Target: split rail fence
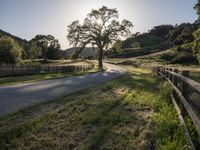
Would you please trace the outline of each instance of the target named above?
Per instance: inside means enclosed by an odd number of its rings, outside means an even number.
[[[184,129],[187,140],[189,145],[190,145],[191,149],[195,149],[194,143],[192,137],[191,139],[190,133],[187,126],[185,122],[186,115],[189,116],[193,123],[195,127],[197,135],[200,137],[200,118],[199,120],[200,112],[200,83],[194,81],[189,78],[191,72],[187,71],[181,71],[181,74],[179,74],[179,70],[177,69],[168,68],[162,67],[157,67],[156,69],[158,74],[166,78],[173,88],[173,92],[171,94],[172,101],[174,105],[176,110],[178,113],[180,122]]]
[[[14,65],[10,65],[0,66],[0,76],[8,76],[25,75],[43,74],[50,73],[58,73],[73,72],[77,72],[89,70],[93,68],[95,66],[91,64],[88,65],[68,65],[63,66],[59,65],[46,65],[36,66],[32,66],[18,65],[20,66]]]

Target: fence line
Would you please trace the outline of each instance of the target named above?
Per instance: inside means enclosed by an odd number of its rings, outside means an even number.
[[[158,75],[160,75],[167,79],[173,88],[173,91],[171,95],[173,103],[178,113],[180,122],[184,129],[186,137],[188,141],[188,143],[192,149],[196,149],[195,148],[193,144],[192,139],[186,125],[184,121],[186,114],[188,114],[192,121],[196,129],[198,135],[200,138],[200,120],[198,116],[189,102],[190,100],[189,95],[192,93],[189,93],[189,89],[192,89],[194,93],[195,92],[199,94],[200,92],[200,83],[194,81],[190,79],[189,78],[190,72],[188,71],[182,71],[182,75],[178,73],[180,71],[177,69],[168,68],[162,67],[157,67],[156,70]],[[179,98],[179,103],[177,102]],[[200,98],[199,101],[200,103]]]
[[[43,65],[39,66],[19,65],[21,66],[14,65],[10,65],[0,66],[0,76],[6,76],[23,75],[32,75],[37,74],[54,73],[75,72],[89,70],[95,67],[91,64],[88,65],[67,65],[63,66],[57,65]]]

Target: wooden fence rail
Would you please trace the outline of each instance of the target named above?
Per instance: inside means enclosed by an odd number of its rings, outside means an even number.
[[[178,69],[167,68],[163,67],[158,67],[156,68],[155,68],[158,74],[166,78],[173,88],[173,91],[171,95],[173,103],[178,113],[181,124],[184,128],[185,134],[187,138],[188,142],[188,143],[192,149],[195,149],[195,147],[192,141],[192,139],[186,125],[184,121],[184,117],[188,114],[192,121],[194,125],[199,136],[200,138],[200,120],[198,116],[189,102],[189,89],[191,89],[195,92],[199,94],[200,92],[200,83],[194,81],[190,79],[189,78],[190,72],[186,70],[187,71],[182,71],[182,73],[180,75]],[[177,101],[179,98],[179,103],[177,103]],[[200,99],[199,97],[199,101],[200,103]]]
[[[5,76],[22,75],[26,75],[41,74],[50,73],[71,72],[75,72],[89,70],[95,67],[91,64],[88,65],[66,65],[60,66],[49,65],[35,66],[31,66],[19,65],[21,66],[12,65],[0,66],[0,76]]]

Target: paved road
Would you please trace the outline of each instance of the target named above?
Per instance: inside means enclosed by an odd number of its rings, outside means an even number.
[[[0,87],[0,115],[2,115],[8,113],[14,112],[23,108],[30,106],[46,101],[52,100],[56,98],[61,97],[74,92],[85,89],[103,82],[108,81],[126,73],[126,71],[124,68],[106,63],[103,64],[108,68],[107,71],[84,75],[72,77],[64,78],[49,80],[41,81],[37,82],[20,84],[16,85]]]

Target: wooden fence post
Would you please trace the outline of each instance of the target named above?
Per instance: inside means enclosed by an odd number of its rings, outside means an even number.
[[[48,65],[48,73],[50,73],[50,65]]]
[[[39,66],[39,75],[41,72],[41,66]]]
[[[173,78],[171,80],[173,84],[177,87],[178,83],[178,77],[177,79],[176,75],[171,74],[171,78]],[[175,90],[173,88],[172,95],[173,95],[176,100],[177,98],[177,94]],[[176,69],[172,70],[176,73],[178,73],[178,69]]]
[[[168,70],[170,69],[166,68],[166,75],[167,79],[169,75]]]
[[[188,86],[184,81],[180,79],[181,81],[180,80],[181,84],[181,89],[180,89],[182,93],[182,95],[185,97],[186,101],[189,95]],[[181,102],[180,107],[181,113],[184,118],[186,114],[186,110],[182,103]],[[182,71],[182,75],[186,77],[189,77],[190,72],[188,70],[186,71]]]
[[[156,72],[159,77],[159,67],[156,67]]]
[[[163,69],[163,75],[166,76],[165,66]]]
[[[182,92],[184,97],[187,99],[189,95],[189,88],[188,84],[187,84],[184,82],[182,82],[183,86]],[[188,78],[189,78],[190,74],[190,73],[187,69],[186,71],[182,71],[182,75]]]
[[[28,64],[26,68],[27,70],[27,75],[29,73],[28,68],[29,70],[28,66]]]
[[[177,77],[173,75],[172,80],[173,84],[177,87],[178,83],[178,78]],[[174,69],[174,72],[177,73],[179,72],[178,69]]]
[[[13,65],[11,66],[12,68],[11,74],[13,75],[14,71],[14,67],[13,69],[14,66]]]
[[[169,73],[169,77],[170,81],[172,81],[172,77],[173,78],[171,73]],[[170,69],[168,70],[172,72],[173,71],[171,67]]]

